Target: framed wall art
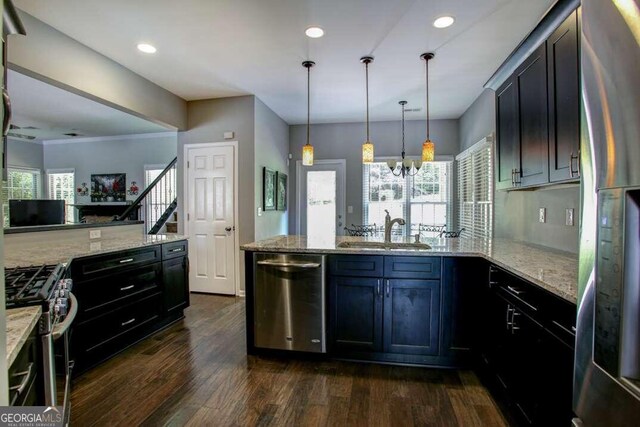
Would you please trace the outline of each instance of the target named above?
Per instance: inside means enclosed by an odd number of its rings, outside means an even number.
[[[91,202],[126,202],[126,173],[113,173],[111,174],[91,174]]]
[[[269,211],[276,210],[276,173],[274,170],[264,167],[263,170],[263,211]]]
[[[276,198],[276,209],[280,211],[287,211],[287,175],[281,172],[277,172],[276,177],[277,186],[276,193],[277,191]]]

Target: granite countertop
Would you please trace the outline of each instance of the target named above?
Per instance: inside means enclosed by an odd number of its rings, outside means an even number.
[[[39,245],[27,245],[16,247],[7,247],[6,243],[4,256],[5,268],[30,265],[53,264],[69,262],[75,258],[113,252],[151,245],[186,240],[186,236],[176,234],[154,235],[141,234],[113,239],[92,240],[82,239],[55,242]]]
[[[26,307],[6,310],[6,316],[7,366],[8,368],[15,360],[18,354],[22,348],[33,329],[37,324],[42,312],[41,306]]]
[[[464,238],[450,239],[426,238],[422,240],[433,248],[429,250],[385,250],[349,248],[339,248],[338,244],[344,241],[382,241],[378,238],[346,237],[332,237],[309,240],[306,236],[278,236],[273,238],[247,244],[241,246],[241,250],[269,252],[326,253],[355,254],[377,254],[427,256],[431,255],[446,256],[480,256],[497,265],[535,284],[568,301],[577,303],[577,281],[578,259],[576,254],[569,253],[506,239],[468,239]],[[393,241],[404,241],[397,238]]]

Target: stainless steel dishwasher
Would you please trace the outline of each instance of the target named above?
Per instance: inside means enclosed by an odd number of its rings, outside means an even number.
[[[325,285],[325,256],[315,255],[256,253],[254,257],[255,266],[254,315],[254,343],[255,347],[321,353],[326,352]]]

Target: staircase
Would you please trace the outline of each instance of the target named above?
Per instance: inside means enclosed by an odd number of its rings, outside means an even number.
[[[167,166],[138,197],[120,216],[114,219],[114,221],[121,221],[126,219],[131,211],[141,206],[146,229],[148,234],[156,234],[161,231],[177,208],[176,179],[177,171],[176,167],[177,161],[177,156]]]

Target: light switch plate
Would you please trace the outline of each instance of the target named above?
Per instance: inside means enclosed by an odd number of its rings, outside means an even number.
[[[349,214],[353,214],[353,206],[349,205],[347,208],[347,213]]]
[[[574,209],[572,208],[567,208],[566,211],[566,222],[565,222],[567,226],[574,226]]]
[[[101,238],[101,230],[97,229],[93,229],[95,230],[89,230],[89,238],[92,239],[97,239]]]
[[[262,216],[263,210],[262,212],[262,207],[258,207],[257,210],[257,214],[258,216]]]
[[[546,208],[540,208],[539,211],[539,222],[542,223],[546,223]]]
[[[224,135],[224,139],[233,139],[235,135],[235,133],[231,131],[226,131],[228,132],[224,132],[223,137]]]

